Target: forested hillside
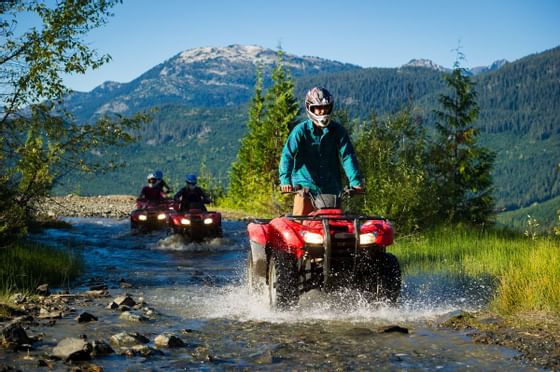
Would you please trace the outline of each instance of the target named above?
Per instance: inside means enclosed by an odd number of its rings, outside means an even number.
[[[497,208],[509,210],[548,200],[560,194],[560,176],[557,166],[560,156],[560,47],[506,64],[495,71],[479,74],[473,78],[477,85],[480,114],[477,123],[482,130],[481,143],[497,152],[494,174]],[[221,85],[206,85],[206,93],[194,90],[188,94],[199,95],[195,101],[178,101],[174,104],[164,104],[154,116],[154,121],[140,130],[141,139],[137,145],[124,150],[123,155],[131,166],[109,177],[93,178],[82,183],[69,178],[59,192],[77,191],[85,194],[108,193],[135,193],[144,182],[145,173],[160,167],[177,184],[186,171],[199,171],[202,160],[207,170],[226,185],[228,168],[236,155],[240,139],[246,131],[247,101],[221,106],[210,100],[203,106],[204,95],[219,96]],[[419,67],[387,68],[360,68],[329,63],[325,72],[315,69],[310,77],[299,69],[296,85],[296,97],[303,97],[309,86],[320,85],[328,87],[337,99],[337,107],[348,112],[350,118],[366,118],[373,114],[380,116],[396,112],[406,105],[413,105],[420,122],[429,129],[433,124],[432,111],[436,106],[439,95],[445,93],[441,71]],[[90,93],[92,106],[117,107],[122,100],[122,84],[107,83]],[[88,101],[74,99],[80,112],[93,113],[88,108]],[[143,106],[158,106],[162,101],[155,100],[142,102]],[[244,96],[250,97],[252,90],[244,84]],[[242,80],[246,83],[248,65],[244,65]],[[235,79],[229,76],[224,82],[230,83]],[[121,97],[121,100],[111,101],[111,97]],[[157,69],[161,75],[163,66]],[[152,79],[158,74],[151,73]]]

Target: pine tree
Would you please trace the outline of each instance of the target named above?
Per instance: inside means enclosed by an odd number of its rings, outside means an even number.
[[[257,70],[257,81],[255,91],[255,95],[252,100],[249,112],[248,131],[242,141],[236,160],[232,166],[230,173],[230,184],[228,194],[228,201],[236,207],[256,211],[269,212],[273,209],[280,209],[284,207],[285,199],[278,194],[278,165],[283,145],[287,138],[290,128],[298,114],[298,108],[294,93],[294,83],[285,70],[282,63],[282,51],[278,51],[278,60],[272,72],[272,86],[263,97],[263,81],[262,70]]]
[[[442,109],[434,111],[437,119],[436,126],[438,137],[431,150],[431,157],[434,167],[433,178],[434,186],[437,190],[439,215],[444,217],[451,222],[457,222],[461,221],[482,224],[488,221],[491,216],[494,202],[492,195],[492,179],[490,173],[494,162],[495,154],[488,149],[478,145],[479,129],[474,125],[480,111],[476,100],[477,96],[474,83],[457,61],[453,70],[450,74],[444,76],[445,81],[451,89],[451,94],[447,95],[443,94],[438,98]]]

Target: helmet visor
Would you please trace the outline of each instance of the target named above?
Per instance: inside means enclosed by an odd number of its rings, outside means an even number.
[[[327,105],[311,105],[310,104],[309,109],[313,114],[321,116],[324,115],[329,115],[331,112],[333,107],[332,103]]]

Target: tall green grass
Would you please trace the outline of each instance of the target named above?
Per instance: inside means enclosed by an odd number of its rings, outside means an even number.
[[[35,290],[39,284],[47,283],[51,287],[57,287],[66,286],[82,272],[82,264],[79,255],[71,252],[67,249],[59,249],[28,242],[20,242],[12,245],[0,248],[0,295],[5,297],[11,293],[18,292],[31,292]]]
[[[495,310],[503,314],[511,314],[529,311],[541,311],[555,313],[560,313],[560,240],[550,237],[539,237],[535,239],[499,230],[484,231],[460,226],[435,229],[420,236],[398,239],[392,250],[398,257],[401,264],[406,272],[428,271],[460,273],[471,276],[490,276],[496,279],[497,287],[495,295],[490,305]]]

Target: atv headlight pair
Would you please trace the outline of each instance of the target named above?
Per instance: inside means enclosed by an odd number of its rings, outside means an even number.
[[[314,245],[318,245],[323,244],[324,240],[322,235],[320,234],[307,231],[303,231],[300,233],[305,243]]]
[[[377,236],[377,234],[375,231],[374,233],[370,233],[360,234],[360,245],[371,245],[375,244]]]

